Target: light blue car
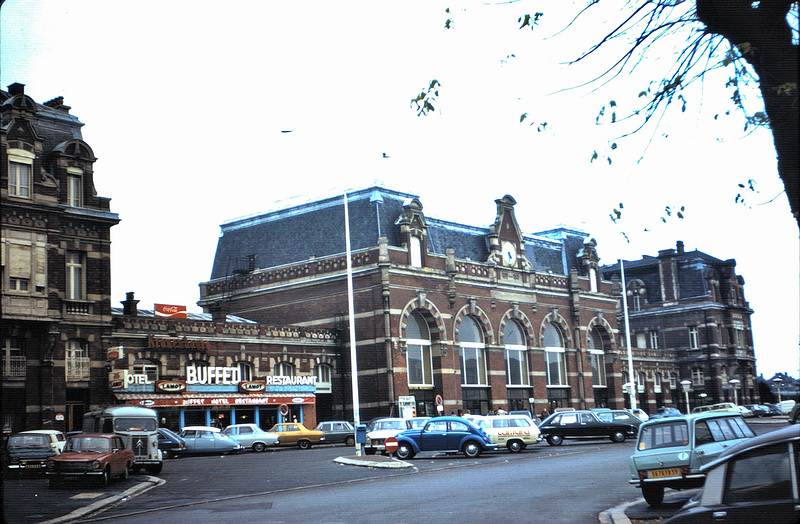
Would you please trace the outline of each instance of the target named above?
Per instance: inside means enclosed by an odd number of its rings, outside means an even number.
[[[185,453],[225,453],[238,452],[244,450],[244,447],[237,441],[222,433],[219,428],[202,426],[187,426],[182,429],[180,436],[184,439],[186,446]]]
[[[663,500],[665,487],[679,490],[701,487],[706,479],[701,467],[717,458],[725,449],[756,436],[740,414],[719,411],[652,420],[641,425],[635,451],[630,458],[631,484],[641,488],[643,496],[650,506],[659,506]]]

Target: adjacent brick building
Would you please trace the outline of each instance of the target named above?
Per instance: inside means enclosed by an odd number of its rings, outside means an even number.
[[[691,381],[689,388],[690,406],[737,400],[741,404],[758,402],[757,378],[750,317],[753,312],[744,297],[744,279],[735,273],[735,260],[723,261],[696,250],[687,252],[679,240],[676,249],[660,250],[657,257],[645,256],[639,260],[623,262],[629,315],[637,401],[640,407],[651,413],[661,406],[673,405],[685,410],[685,394],[680,381]],[[615,281],[619,293],[621,278],[619,263],[601,268],[603,277]],[[619,325],[624,331],[623,310],[619,307]],[[628,382],[627,368],[623,368],[624,382]]]
[[[525,235],[516,220],[514,199],[508,195],[495,201],[496,212],[490,227],[476,227],[426,217],[418,196],[373,186],[348,195],[361,419],[398,414],[408,406],[418,415],[468,411],[484,413],[500,409],[527,409],[536,412],[557,407],[623,406],[623,397],[617,324],[617,301],[610,281],[601,281],[595,243],[584,233],[564,228]],[[223,224],[210,281],[202,283],[200,305],[210,314],[233,314],[263,323],[348,331],[348,309],[344,201],[341,196],[293,206]],[[349,394],[350,352],[347,342],[333,364],[334,383],[341,381],[348,387],[333,389],[329,400],[317,395],[319,417],[352,414],[352,398]]]

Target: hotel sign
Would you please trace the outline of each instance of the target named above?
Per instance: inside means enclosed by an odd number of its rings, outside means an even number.
[[[305,404],[315,404],[315,397],[278,397],[257,395],[259,396],[231,397],[227,396],[209,397],[197,397],[185,396],[178,398],[160,398],[128,400],[126,404],[133,405],[146,405],[152,407],[183,406],[241,406],[256,405]]]

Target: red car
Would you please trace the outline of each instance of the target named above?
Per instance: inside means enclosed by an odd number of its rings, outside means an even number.
[[[94,479],[106,485],[115,477],[125,481],[133,465],[135,456],[133,451],[125,448],[124,442],[120,436],[115,434],[93,434],[83,433],[69,437],[63,452],[47,460],[47,474],[51,488],[55,486],[61,481],[76,481]]]

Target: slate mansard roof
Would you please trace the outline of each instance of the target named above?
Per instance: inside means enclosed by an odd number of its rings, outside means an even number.
[[[709,276],[718,279],[725,277],[725,267],[735,267],[735,261],[724,261],[697,250],[684,253],[681,244],[676,254],[673,250],[666,250],[674,256],[677,269],[679,298],[690,298],[706,296],[709,290],[708,282]],[[659,269],[659,257],[644,255],[641,259],[632,261],[624,261],[626,283],[637,278],[644,283],[648,300],[652,303],[661,301],[661,279]],[[620,272],[619,263],[602,267],[601,271],[604,279],[611,279],[613,275],[618,277]]]
[[[255,255],[255,268],[269,268],[310,259],[345,253],[344,207],[343,196],[339,195],[231,221],[222,225],[210,280],[227,277],[236,269],[237,262]],[[351,251],[376,247],[380,236],[386,236],[389,246],[401,247],[400,230],[396,223],[403,212],[405,205],[419,196],[376,186],[348,193],[348,210],[350,221]],[[576,255],[589,235],[565,227],[531,235],[523,235],[525,243],[525,255],[536,271],[567,275],[577,265]],[[490,228],[455,223],[426,216],[429,254],[444,256],[446,248],[454,248],[456,259],[484,262],[489,256],[488,235]]]

